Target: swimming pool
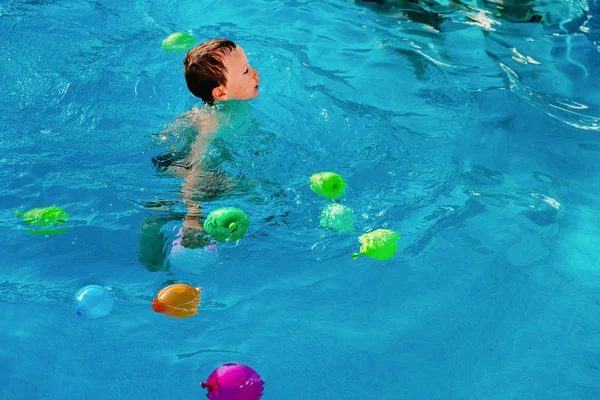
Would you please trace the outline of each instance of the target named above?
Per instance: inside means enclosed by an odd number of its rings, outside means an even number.
[[[599,12],[596,3],[571,3],[543,24],[508,24],[480,10],[454,10],[438,18],[418,11],[408,16],[398,8],[336,0],[318,1],[124,2],[13,1],[0,3],[0,90],[1,229],[0,399],[126,399],[205,398],[198,383],[220,364],[232,361],[252,365],[266,381],[264,399],[591,399],[600,396],[600,219],[597,212],[600,185]],[[150,271],[139,263],[140,226],[145,219],[181,214],[181,180],[158,173],[151,161],[187,135],[174,121],[196,103],[184,85],[181,55],[161,52],[161,40],[175,31],[189,31],[199,40],[226,36],[242,45],[262,78],[260,98],[231,108],[235,118],[212,147],[218,170],[236,184],[233,190],[205,201],[205,212],[224,206],[242,207],[252,221],[245,240],[210,251],[187,249],[169,257],[167,268]],[[345,177],[349,188],[341,201],[356,212],[356,233],[342,234],[319,229],[319,214],[326,202],[307,188],[311,173],[332,169]],[[204,288],[199,315],[179,321],[153,312],[150,302],[166,282],[188,282]],[[70,213],[69,231],[59,235],[31,236],[13,213],[56,203]],[[94,283],[111,287],[118,300],[111,315],[91,321],[76,316],[73,297],[80,287]],[[364,257],[352,261],[360,233],[381,227],[402,233],[396,257],[384,263]],[[162,227],[168,246],[178,227],[175,219]]]

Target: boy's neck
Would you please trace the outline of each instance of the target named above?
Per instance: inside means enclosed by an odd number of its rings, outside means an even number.
[[[248,101],[232,100],[227,101],[215,101],[212,105],[208,105],[208,109],[210,109],[226,113],[227,114],[233,114],[238,113],[249,108]]]

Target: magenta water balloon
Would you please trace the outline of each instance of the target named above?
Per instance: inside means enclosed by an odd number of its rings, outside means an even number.
[[[229,363],[221,366],[214,370],[208,377],[206,381],[201,383],[201,386],[208,389],[207,398],[210,400],[259,400],[263,393],[264,382],[256,371],[246,365],[234,363]]]

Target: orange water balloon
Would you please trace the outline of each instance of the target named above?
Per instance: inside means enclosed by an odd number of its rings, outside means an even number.
[[[154,311],[176,318],[186,318],[198,314],[197,309],[201,302],[200,293],[203,289],[201,288],[195,288],[186,284],[174,284],[169,286],[168,286],[159,291],[152,303]]]

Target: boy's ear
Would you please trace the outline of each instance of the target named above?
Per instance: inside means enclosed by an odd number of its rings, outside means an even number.
[[[214,100],[223,101],[227,100],[227,93],[224,87],[222,86],[217,86],[219,87],[215,87],[212,91],[212,95]]]

